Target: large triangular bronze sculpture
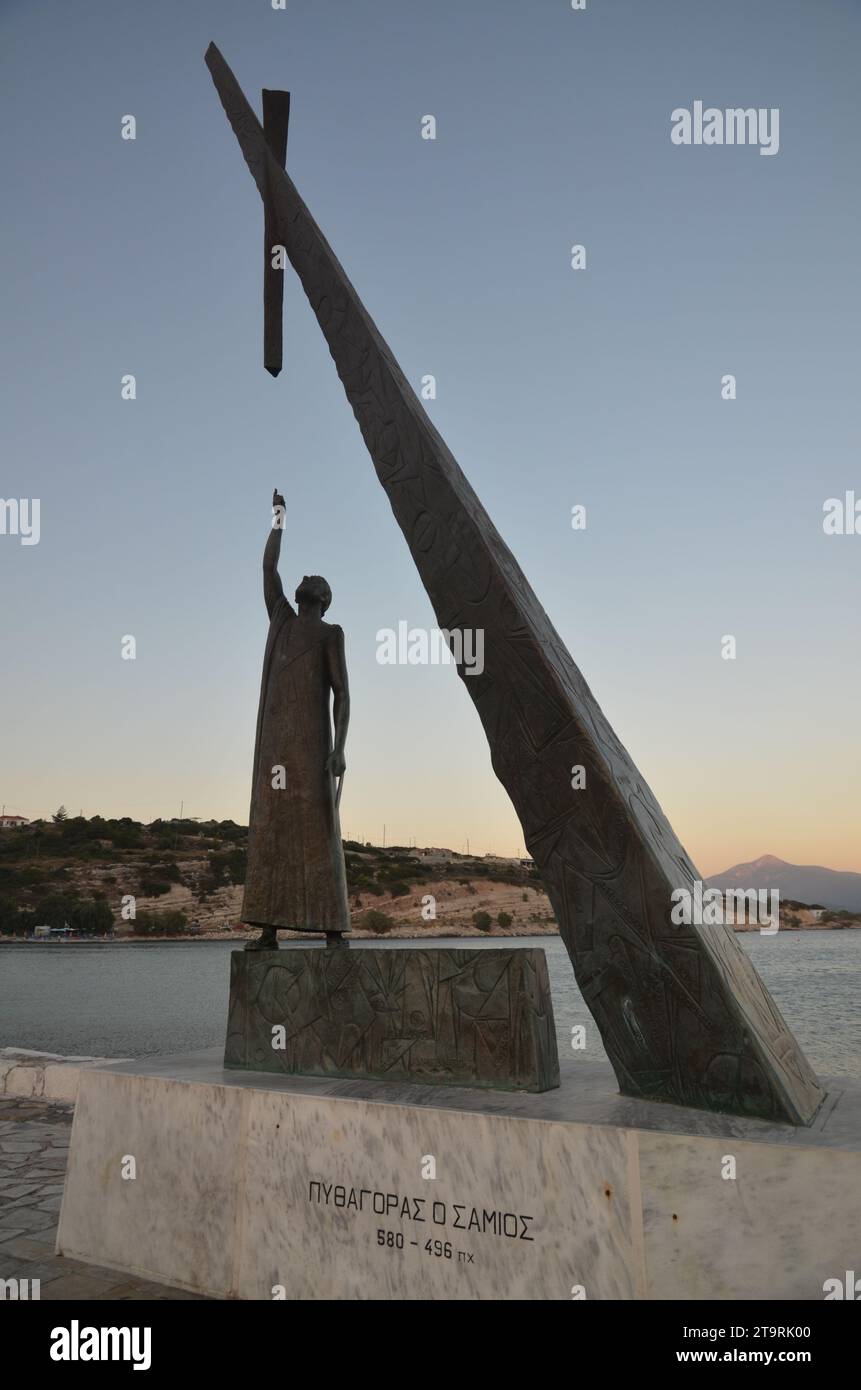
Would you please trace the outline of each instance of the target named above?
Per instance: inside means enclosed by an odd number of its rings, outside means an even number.
[[[700,876],[605,717],[514,559],[415,394],[287,174],[267,143],[262,127],[217,48],[210,44],[205,60],[264,203],[269,236],[284,246],[317,317],[373,462],[443,630],[484,629],[484,673],[463,678],[486,730],[495,772],[510,795],[553,906],[581,991],[600,1031],[623,1094],[807,1125],[824,1098],[816,1077],[729,926],[675,926],[671,920],[673,890],[693,888]],[[585,767],[585,787],[572,788],[571,768]]]

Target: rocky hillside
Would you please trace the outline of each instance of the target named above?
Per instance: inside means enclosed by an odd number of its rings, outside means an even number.
[[[110,933],[135,939],[170,936],[229,937],[239,930],[247,845],[247,828],[231,822],[157,821],[147,826],[131,821],[61,817],[0,833],[0,939],[28,936],[36,926],[71,927],[77,932],[98,937]],[[556,925],[549,902],[536,871],[511,862],[471,858],[442,851],[418,858],[413,850],[344,843],[353,933],[360,937],[515,936],[556,933]],[[781,929],[792,930],[861,926],[861,914],[788,898],[781,899]],[[760,886],[743,878],[727,886]],[[738,930],[759,930],[755,924]]]
[[[118,936],[227,935],[238,928],[246,861],[247,829],[232,822],[155,822],[150,825],[98,818],[66,818],[0,834],[0,934],[26,936],[36,925],[65,926],[96,935],[114,931]],[[444,861],[425,862],[406,849],[386,849],[346,842],[345,851],[352,923],[357,935],[412,935],[527,934],[555,930],[550,904],[534,870],[460,856]]]

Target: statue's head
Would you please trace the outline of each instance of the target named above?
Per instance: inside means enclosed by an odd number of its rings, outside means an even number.
[[[305,575],[295,593],[295,599],[298,605],[303,602],[310,603],[319,602],[322,606],[322,615],[326,612],[332,601],[332,595],[330,587],[326,580],[321,576],[314,575],[310,576]]]

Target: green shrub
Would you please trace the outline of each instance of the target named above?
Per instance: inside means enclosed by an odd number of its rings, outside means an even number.
[[[164,880],[141,876],[139,892],[140,896],[152,898],[168,894],[171,890],[171,884]]]
[[[227,854],[227,872],[233,885],[243,885],[246,879],[247,861],[247,850],[239,848],[234,848]]]
[[[227,879],[231,854],[223,853],[211,853],[208,860],[208,873],[211,879],[220,884],[225,883]]]
[[[157,912],[142,912],[130,923],[136,935],[149,936],[182,935],[188,933],[189,927],[187,916],[182,910]]]
[[[152,872],[150,876],[154,881],[165,881],[169,883],[182,883],[182,874],[179,866],[176,862],[163,860],[161,856],[156,855],[153,862],[149,857],[146,862],[152,864]]]
[[[473,914],[473,924],[478,930],[485,931],[489,931],[492,925],[492,919],[486,911],[478,911]]]
[[[498,924],[502,928],[506,928],[510,927],[512,923],[512,919],[511,915],[504,911],[500,911],[496,919]]]
[[[43,869],[33,866],[28,866],[20,869],[20,882],[24,885],[30,886],[44,884],[48,877],[47,872]]]
[[[200,880],[197,886],[197,895],[198,901],[202,902],[212,895],[220,888],[224,886],[221,879],[207,872]]]
[[[362,918],[362,924],[363,928],[376,934],[385,934],[396,926],[395,920],[388,915],[376,909],[369,909]]]

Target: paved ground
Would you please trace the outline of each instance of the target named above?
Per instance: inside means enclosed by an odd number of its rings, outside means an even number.
[[[26,1099],[0,1098],[0,1280],[14,1278],[40,1281],[41,1300],[137,1300],[194,1299],[196,1295],[53,1254],[54,1250],[73,1111],[73,1106]]]

